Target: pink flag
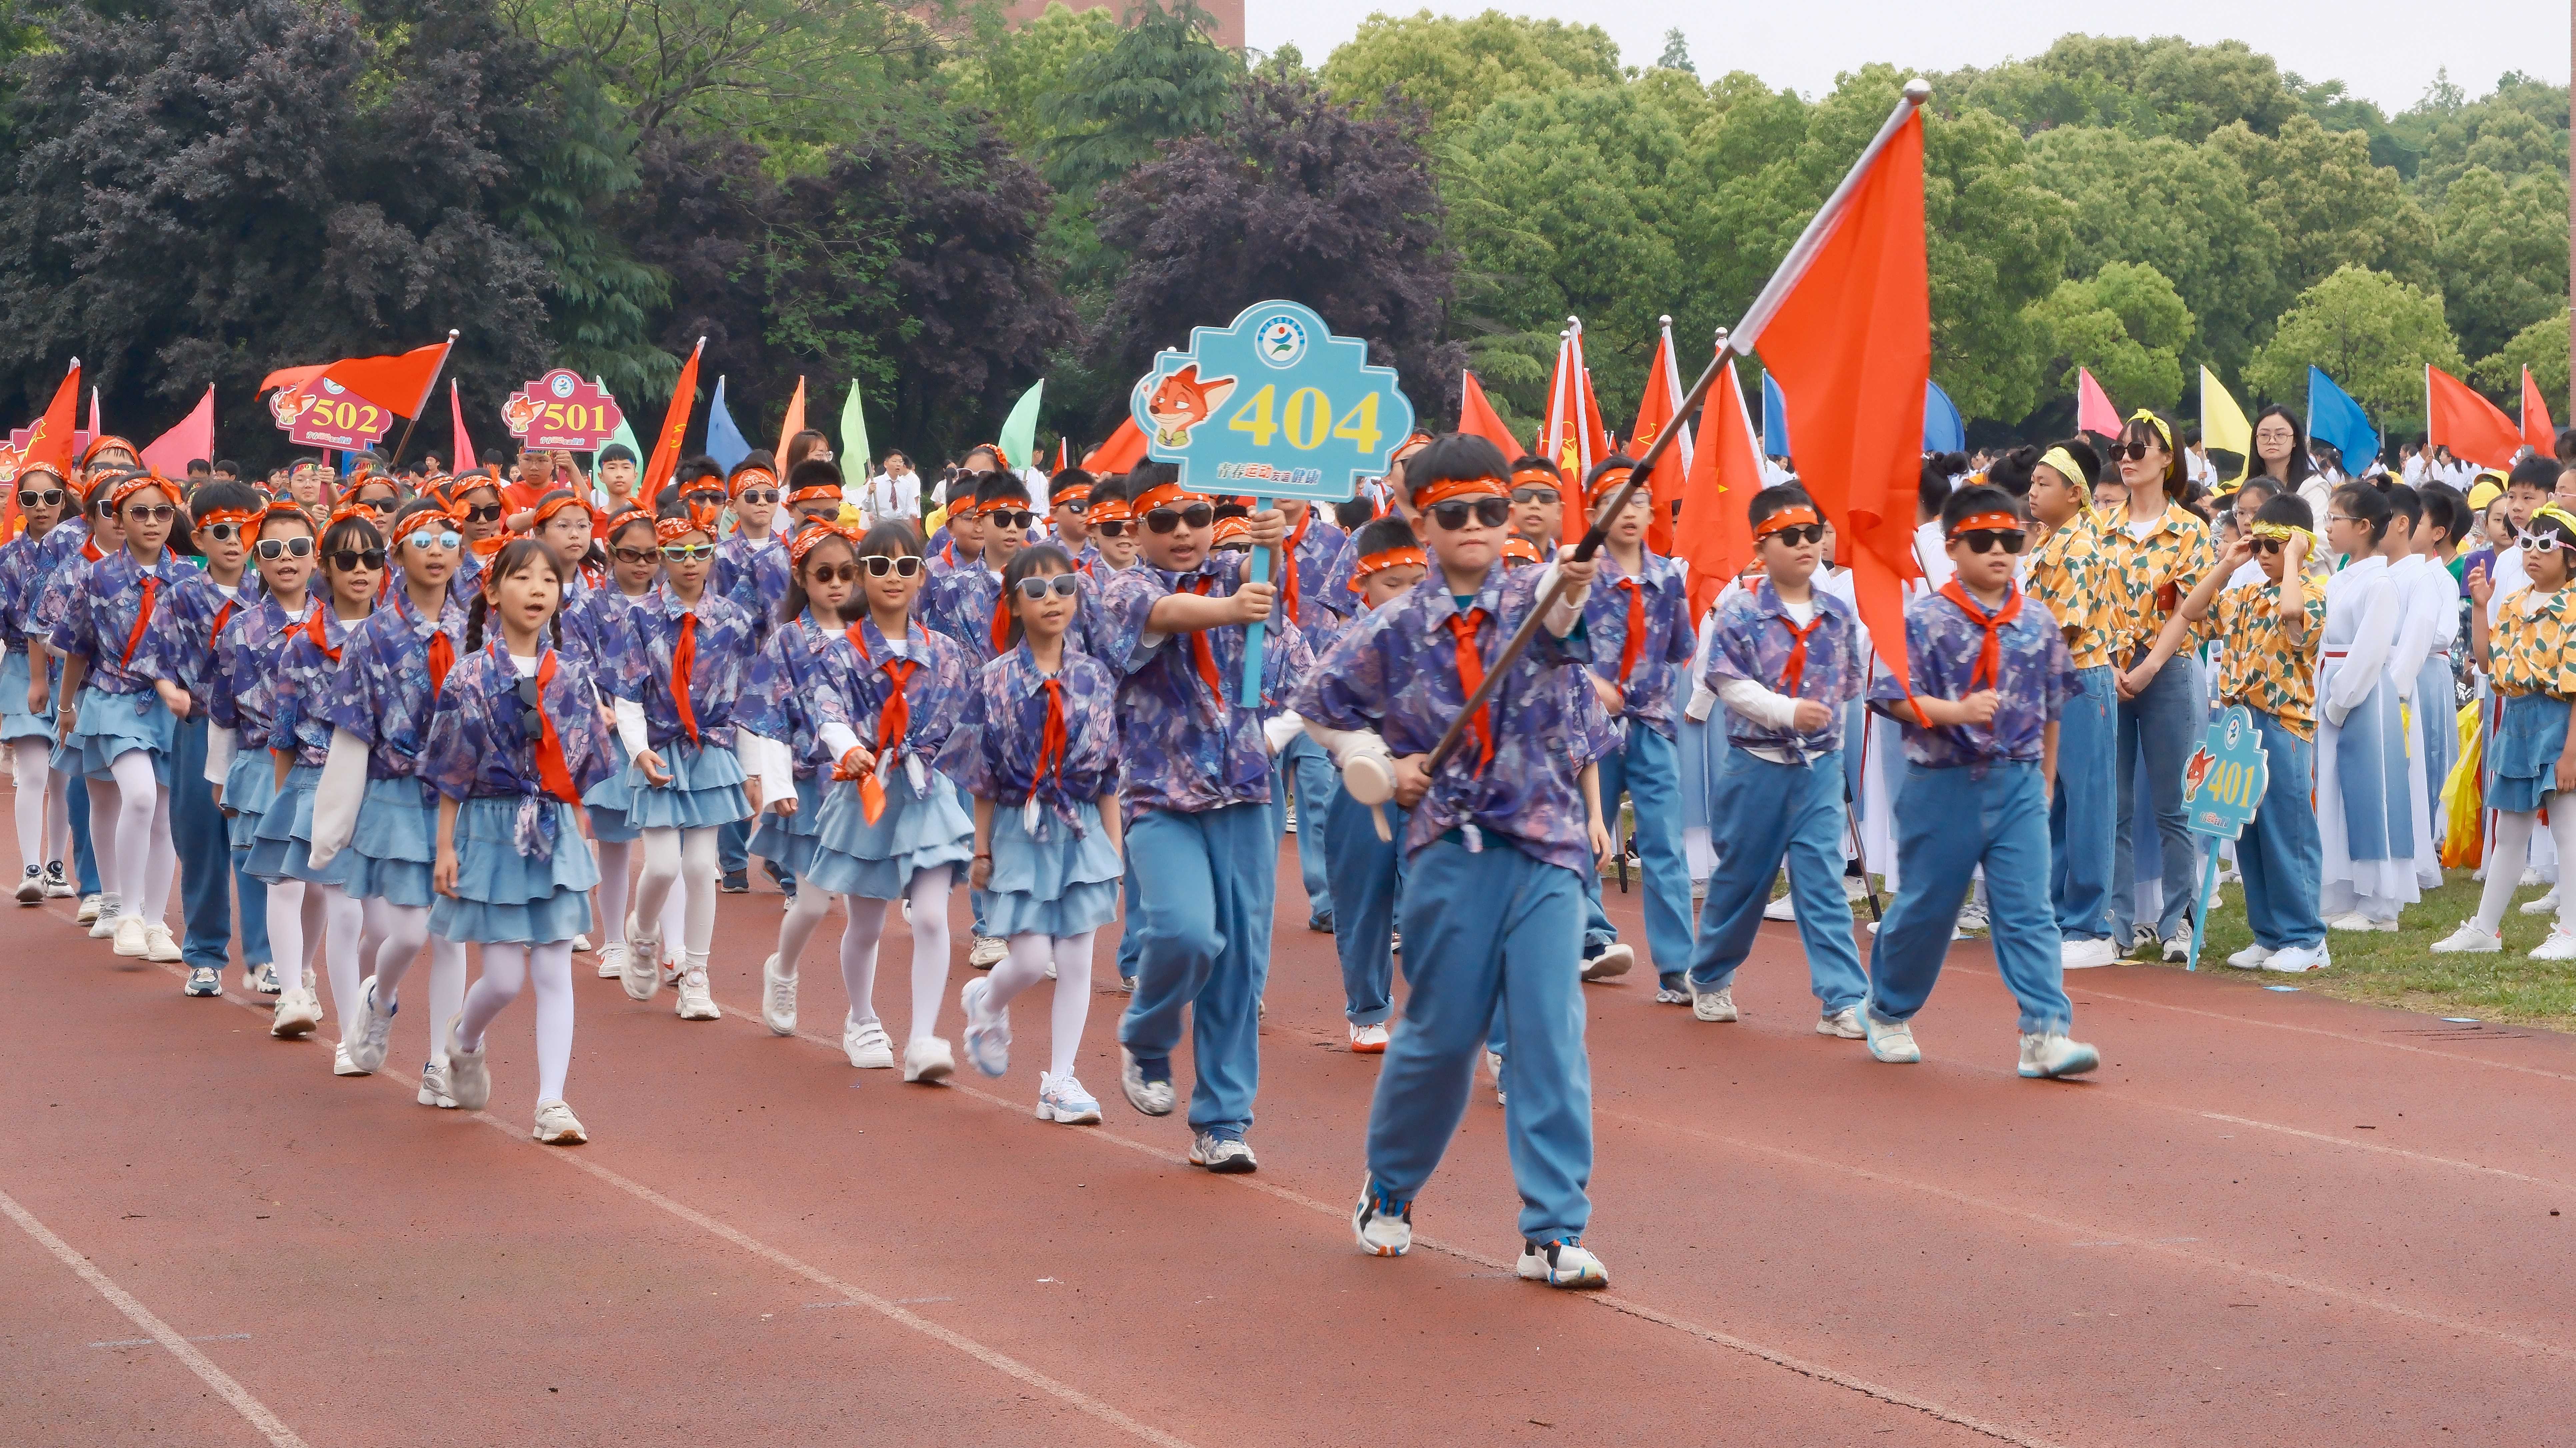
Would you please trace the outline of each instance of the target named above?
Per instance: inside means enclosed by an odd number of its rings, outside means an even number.
[[[2118,410],[2087,369],[2079,368],[2077,421],[2079,430],[2107,437],[2116,437],[2121,433],[2123,424]]]
[[[100,398],[98,389],[93,385],[90,397],[88,434],[93,439],[103,436],[101,420]]]
[[[456,382],[451,378],[451,406],[454,456],[449,461],[451,474],[463,474],[477,465],[477,459],[463,417]]]
[[[188,416],[141,451],[140,461],[148,468],[164,477],[181,478],[189,461],[202,459],[212,462],[214,450],[214,387],[210,384],[204,396]]]

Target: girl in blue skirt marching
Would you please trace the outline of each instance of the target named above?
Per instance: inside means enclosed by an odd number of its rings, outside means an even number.
[[[73,893],[62,864],[70,832],[66,777],[50,768],[56,721],[51,707],[52,679],[36,687],[30,645],[35,604],[64,542],[55,529],[77,508],[77,494],[53,466],[41,465],[21,472],[14,483],[26,531],[0,545],[0,744],[9,750],[16,787],[15,811],[23,866],[16,897],[22,906]],[[49,672],[57,666],[47,657],[42,664]]]
[[[248,864],[258,829],[277,796],[277,777],[272,758],[263,746],[272,728],[276,671],[286,643],[315,607],[309,588],[316,566],[316,536],[309,517],[289,501],[270,502],[253,530],[253,556],[264,596],[240,610],[214,635],[205,706],[209,720],[206,776],[227,823],[228,843],[236,871],[253,880]],[[318,938],[318,901],[308,904],[316,928],[307,930],[308,903],[298,887],[290,904],[263,887],[262,916],[268,958],[246,963],[251,990],[281,999],[284,987],[276,960],[291,959],[300,986],[309,941]]]
[[[617,657],[627,638],[626,610],[651,595],[661,572],[653,513],[634,505],[612,515],[601,532],[609,558],[606,583],[592,590],[570,590],[560,612],[566,652],[583,664],[604,709],[613,707],[613,696],[607,692],[618,673]],[[633,873],[632,853],[641,831],[627,817],[633,789],[624,742],[613,732],[610,737],[613,770],[584,795],[601,877],[597,913],[601,938],[596,975],[603,979],[622,979],[633,947],[625,936]],[[668,897],[657,938],[662,944],[649,954],[665,985],[673,979],[677,945],[685,935],[682,896]]]

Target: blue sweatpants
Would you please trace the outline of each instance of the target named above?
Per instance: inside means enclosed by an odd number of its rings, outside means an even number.
[[[1633,804],[1637,853],[1640,861],[1648,949],[1659,976],[1667,983],[1677,983],[1692,961],[1691,898],[1689,871],[1683,853],[1678,755],[1674,741],[1635,721],[1628,722],[1626,743],[1598,760],[1601,804],[1616,849],[1618,802],[1623,792]],[[1608,945],[1617,935],[1602,906],[1601,876],[1597,867],[1582,881],[1586,895],[1585,948]]]
[[[2067,1031],[2072,1008],[2064,990],[2060,943],[2047,890],[2048,844],[2040,766],[2035,762],[2003,762],[1946,769],[1907,764],[1896,807],[1903,889],[1885,916],[1870,959],[1871,992],[1866,1008],[1880,1022],[1905,1022],[1920,1010],[1937,980],[1973,872],[1982,864],[1989,905],[1992,949],[2003,981],[2019,1003],[2021,1032]]]
[[[1473,853],[1453,837],[1433,842],[1411,857],[1400,915],[1407,946],[1408,999],[1381,1066],[1368,1130],[1368,1165],[1374,1189],[1402,1203],[1414,1200],[1435,1169],[1463,1119],[1478,1059],[1498,1010],[1510,1021],[1511,1046],[1504,1134],[1522,1204],[1518,1223],[1524,1239],[1542,1242],[1579,1238],[1589,1223],[1588,1183],[1594,1156],[1589,1069],[1584,1043],[1585,1009],[1576,962],[1582,925],[1581,883],[1575,871],[1543,863],[1489,835],[1486,849]]]
[[[2184,765],[2207,727],[2206,706],[2192,659],[2178,656],[2168,661],[2140,695],[2116,705],[2117,731],[2113,761],[2118,772],[2117,797],[2124,805],[2115,811],[2112,920],[2114,938],[2124,944],[2129,940],[2135,912],[2135,884],[2143,870],[2136,844],[2140,823],[2126,805],[2138,787],[2139,769],[2144,770],[2158,852],[2161,899],[2156,929],[2160,938],[2170,939],[2183,933],[2200,872],[2199,841],[2186,829],[2181,790]]]
[[[2311,799],[2314,744],[2288,731],[2273,714],[2249,708],[2267,756],[2268,784],[2255,816],[2237,843],[2237,861],[2242,872],[2249,925],[2257,943],[2268,949],[2312,948],[2325,941],[2326,931],[2320,911],[2322,843]]]
[[[2050,808],[2051,894],[2060,940],[2070,943],[2104,938],[2112,931],[2112,871],[2120,798],[2116,757],[2118,704],[2113,669],[2109,665],[2077,670],[2078,692],[2066,701],[2060,721],[2055,788]]]
[[[1142,936],[1139,929],[1137,874],[1132,842],[1127,852],[1122,883],[1123,899],[1120,940],[1117,952],[1117,967],[1122,980],[1132,982],[1137,978]]]
[[[747,870],[749,861],[748,842],[756,827],[756,819],[732,821],[718,827],[719,868],[724,873]],[[792,893],[795,886],[794,875],[779,862],[763,859],[765,871],[782,890]]]
[[[1392,934],[1405,871],[1401,852],[1407,813],[1391,801],[1382,806],[1393,842],[1379,840],[1370,808],[1354,801],[1337,789],[1321,812],[1301,820],[1299,853],[1322,855],[1330,881],[1331,898],[1339,902],[1334,913],[1334,936],[1345,992],[1346,1019],[1354,1026],[1384,1022],[1392,1012],[1393,959]]]
[[[1811,987],[1827,1016],[1859,1003],[1869,988],[1854,943],[1851,911],[1843,890],[1844,768],[1840,750],[1797,764],[1778,763],[1730,746],[1712,782],[1711,818],[1722,825],[1718,864],[1708,884],[1689,980],[1693,992],[1712,992],[1729,986],[1749,953],[1768,902],[1770,882],[1786,860],[1798,931],[1810,969]]]
[[[203,714],[192,711],[192,717],[178,722],[173,741],[170,823],[180,871],[180,889],[185,934],[181,947],[185,965],[222,970],[229,961],[234,919],[233,892],[239,883],[244,965],[256,965],[268,961],[264,884],[238,870],[230,846],[227,824],[204,777],[209,725]]]
[[[1138,944],[1136,988],[1119,1030],[1121,1043],[1144,1064],[1167,1063],[1180,1041],[1184,1011],[1189,1013],[1196,1076],[1188,1117],[1194,1130],[1238,1138],[1251,1126],[1259,1073],[1258,1012],[1267,973],[1276,885],[1277,826],[1269,803],[1241,803],[1199,813],[1147,810],[1128,829],[1126,839],[1132,877],[1152,884],[1139,890],[1129,932]]]
[[[1293,786],[1300,829],[1298,853],[1301,878],[1308,900],[1309,923],[1320,922],[1334,914],[1334,899],[1323,843],[1308,844],[1308,831],[1319,829],[1333,801],[1340,795],[1338,775],[1325,751],[1309,736],[1300,731],[1273,761],[1272,796],[1284,829],[1288,786]]]

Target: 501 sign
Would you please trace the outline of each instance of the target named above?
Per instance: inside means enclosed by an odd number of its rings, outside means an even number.
[[[527,383],[504,401],[501,411],[506,427],[529,450],[597,451],[613,440],[624,420],[616,401],[601,388],[568,369],[557,368]]]

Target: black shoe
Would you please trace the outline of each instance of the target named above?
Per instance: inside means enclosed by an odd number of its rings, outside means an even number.
[[[749,887],[747,870],[735,870],[723,873],[720,883],[720,888],[723,893],[748,893]]]

